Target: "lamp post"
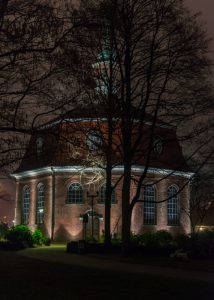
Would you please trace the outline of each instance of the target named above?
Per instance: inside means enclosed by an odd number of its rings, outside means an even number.
[[[90,194],[89,193],[87,190],[87,197],[90,198],[91,198],[91,219],[92,217],[91,224],[91,228],[92,240],[94,237],[94,217],[93,219],[94,215],[94,198],[98,197],[98,190],[96,193]]]

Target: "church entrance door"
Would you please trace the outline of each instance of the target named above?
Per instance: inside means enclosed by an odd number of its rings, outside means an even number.
[[[97,242],[99,240],[100,234],[100,223],[99,216],[94,210],[93,212],[90,210],[85,213],[83,220],[83,238],[87,240],[88,239],[92,239],[93,241],[93,237]]]

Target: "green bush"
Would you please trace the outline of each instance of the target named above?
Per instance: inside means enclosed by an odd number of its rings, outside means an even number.
[[[44,236],[41,230],[37,228],[32,234],[33,242],[34,245],[43,245],[50,246],[51,242],[51,239]]]
[[[189,236],[182,234],[179,235],[174,238],[174,244],[177,249],[181,249],[185,251],[189,252],[190,256],[195,257],[214,257],[214,231],[204,231],[197,233],[193,233]]]
[[[121,243],[121,239],[119,237],[116,233],[114,233],[111,240],[112,244],[120,244]]]
[[[9,251],[15,251],[25,249],[27,247],[26,243],[20,242],[13,243],[9,241],[3,240],[4,241],[0,241],[0,250]]]
[[[86,240],[87,243],[97,243],[98,242],[95,237],[91,236],[87,236],[85,240]]]
[[[144,233],[140,235],[132,235],[131,237],[131,241],[134,248],[144,252],[144,253],[155,254],[167,255],[171,252],[173,247],[172,244],[172,240],[173,240],[172,236],[169,232],[162,230],[161,231],[151,232]]]
[[[189,250],[190,250],[191,240],[192,239],[188,236],[184,234],[178,234],[178,235],[174,237],[173,242],[173,246],[174,244],[175,248],[179,249],[183,249],[184,251]]]
[[[132,235],[131,238],[132,243],[136,245],[139,245],[150,248],[159,248],[168,247],[172,242],[172,236],[169,232],[162,230],[160,231],[143,233],[142,235]]]
[[[46,246],[50,246],[51,242],[51,239],[46,237],[43,237],[43,244]]]
[[[214,257],[214,231],[211,231],[208,230],[192,234],[190,239],[191,241],[191,247],[190,249],[192,254],[196,256],[207,257]]]
[[[147,248],[156,248],[157,246],[157,242],[155,236],[155,234],[151,232],[146,232],[148,233],[145,233],[140,236],[139,245],[143,246]]]
[[[51,242],[52,241],[48,238],[44,237],[40,229],[37,229],[32,233],[28,227],[29,226],[23,225],[16,225],[18,226],[11,227],[6,233],[5,237],[9,242],[14,243],[21,243],[25,246],[27,247],[31,247],[34,245],[44,245],[42,244],[49,246]]]
[[[105,241],[105,232],[106,231],[102,230],[102,233],[100,237],[99,242],[103,244]]]
[[[130,239],[132,244],[135,245],[139,245],[141,240],[142,235],[136,234],[131,234],[131,238]]]
[[[158,231],[154,233],[154,237],[158,246],[158,247],[162,248],[165,247],[169,247],[167,246],[171,245],[173,238],[171,234],[172,233],[168,233],[170,232],[163,230],[159,230],[161,231]]]
[[[160,231],[145,233],[141,235],[132,235],[131,238],[132,244],[137,247],[139,246],[143,248],[141,249],[146,252],[151,253],[168,254],[177,249],[180,249],[184,251],[188,252],[191,257],[214,257],[214,231],[203,231],[198,233],[194,233],[190,235],[180,234],[173,238],[171,234],[166,231],[162,230]]]
[[[6,237],[7,233],[9,229],[7,225],[8,224],[0,224],[0,240],[4,240]]]
[[[214,242],[214,231],[208,230],[204,230],[206,231],[199,232],[198,235],[196,235],[198,239],[199,244],[202,244],[200,245],[206,247],[210,245],[210,243]]]
[[[35,229],[35,230],[32,234],[33,244],[36,245],[42,245],[44,242],[44,237],[40,229]]]
[[[24,243],[28,246],[31,247],[33,246],[33,241],[32,234],[28,227],[25,225],[16,225],[18,226],[11,227],[8,231],[6,235],[6,239],[11,242],[14,243]]]

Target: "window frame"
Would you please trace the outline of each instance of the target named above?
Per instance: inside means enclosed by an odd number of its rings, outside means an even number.
[[[36,147],[37,155],[41,155],[44,151],[44,141],[45,143],[44,137],[40,136],[36,139]]]
[[[23,187],[22,192],[22,223],[26,225],[29,224],[30,212],[31,193],[30,187],[27,185]],[[26,204],[26,200],[28,201]],[[26,196],[27,194],[27,198]],[[27,208],[26,206],[27,204]]]
[[[39,183],[37,186],[37,191],[36,208],[36,224],[43,224],[44,222],[44,217],[45,201],[45,187],[43,183]],[[41,192],[40,188],[43,188],[42,193],[43,194],[40,194]],[[42,202],[42,207],[41,205]]]
[[[174,185],[170,185],[167,189],[167,225],[170,226],[179,226],[180,224],[180,201],[178,193],[179,193],[179,187],[173,184]],[[174,189],[175,193],[172,192],[170,195],[170,189]],[[172,202],[176,200],[176,203],[172,203]],[[168,211],[171,209],[171,212]],[[171,215],[171,218],[168,217]],[[173,196],[174,194],[175,196],[175,197]]]
[[[70,183],[67,189],[67,195],[66,204],[83,204],[83,191],[84,191],[82,186],[80,182],[75,181],[75,182]],[[81,201],[77,201],[77,193],[75,192],[73,196],[74,196],[75,202],[73,199],[72,201],[72,196],[71,194],[72,190],[74,191],[78,191],[74,189],[72,189],[71,191],[72,186],[74,186],[77,185],[79,186],[79,191],[80,191],[78,196],[80,200]]]
[[[163,153],[164,149],[164,145],[163,138],[160,136],[158,135],[154,137],[153,140],[153,150],[156,155],[161,155]]]
[[[99,150],[102,145],[102,137],[98,130],[94,129],[90,130],[87,134],[87,138],[86,136],[87,139],[86,142],[89,150],[92,151],[99,151]]]
[[[105,184],[102,184],[99,189],[99,192],[98,199],[97,203],[100,204],[104,205],[105,203]],[[111,185],[112,190],[111,199],[111,204],[116,204],[117,200],[116,202],[116,197],[115,188],[114,190],[113,185]]]
[[[157,223],[157,203],[155,202],[156,200],[156,186],[154,185],[148,185],[144,187],[143,194],[143,200],[145,201],[146,197],[149,197],[150,199],[149,200],[145,202],[143,202],[143,221],[144,225],[156,225]],[[152,191],[153,195],[149,194],[150,195],[145,195],[146,191],[147,193],[146,189],[149,189],[152,188]],[[151,198],[151,196],[153,200],[151,202]],[[153,216],[153,218],[152,218],[148,216]],[[153,212],[151,211],[152,209],[153,211]],[[150,192],[151,194],[151,191]]]

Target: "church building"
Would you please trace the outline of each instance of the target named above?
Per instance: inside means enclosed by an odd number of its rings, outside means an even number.
[[[92,237],[99,240],[104,233],[106,159],[105,154],[108,118],[105,107],[96,109],[96,101],[93,97],[92,104],[87,107],[77,108],[62,118],[55,119],[43,126],[43,130],[32,136],[25,157],[17,170],[13,175],[16,180],[16,207],[15,220],[16,224],[27,224],[32,230],[38,227],[51,239],[66,241]],[[189,180],[193,174],[185,162],[176,134],[175,128],[159,120],[155,123],[155,129],[153,133],[153,118],[147,114],[139,126],[139,114],[142,119],[142,112],[138,111],[133,102],[132,107],[135,116],[133,120],[141,140],[132,161],[132,171],[131,198],[135,195],[137,182],[143,171],[148,167],[146,180],[141,190],[140,201],[134,207],[132,212],[131,227],[132,234],[140,234],[144,232],[158,230],[167,230],[174,233],[190,233],[189,206],[190,197]],[[97,62],[93,64],[90,78],[93,82],[92,87],[95,97],[99,95],[104,99],[108,99],[108,95],[117,101],[118,85],[121,81],[114,53],[110,47],[109,36],[109,25],[105,23],[101,39],[101,46]],[[122,189],[124,168],[121,155],[121,120],[120,109],[115,108],[113,119],[113,146],[111,213],[111,234],[120,237],[122,220]],[[109,78],[116,74],[109,94]],[[135,127],[131,138],[135,138]]]
[[[82,112],[72,113],[62,120],[57,119],[44,126],[44,133],[35,134],[31,139],[25,157],[16,171],[12,176],[16,178],[16,201],[15,224],[27,224],[31,229],[41,228],[45,235],[54,240],[61,241],[76,240],[93,236],[96,240],[100,239],[104,232],[105,198],[105,161],[100,152],[99,146],[103,143],[101,134],[95,131],[97,120],[90,111],[86,109]],[[153,142],[153,149],[147,175],[146,185],[142,189],[141,199],[145,201],[137,203],[133,209],[131,231],[135,234],[158,230],[166,230],[174,234],[190,232],[189,207],[190,196],[189,181],[193,174],[185,162],[181,148],[176,137],[176,129],[166,123],[158,122]],[[111,203],[111,235],[120,237],[121,231],[122,180],[123,166],[120,162],[120,156],[115,152],[114,165],[112,171],[112,185],[113,189]],[[144,155],[147,135],[151,126],[150,121],[145,121],[141,150],[132,167],[132,177],[138,179],[145,167],[145,159]],[[104,136],[106,120],[104,115],[98,120],[102,124]],[[131,188],[131,195],[135,192],[137,183],[133,180]]]

